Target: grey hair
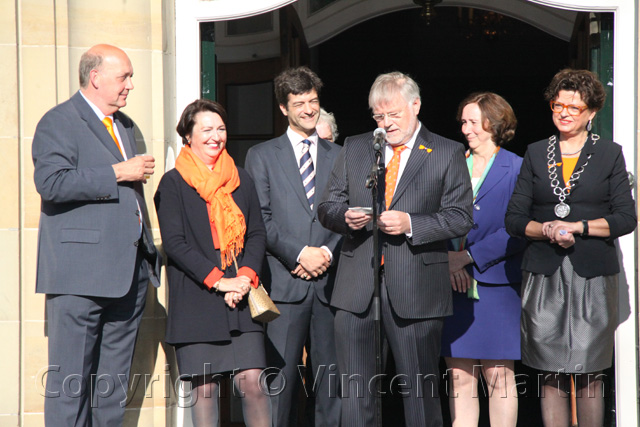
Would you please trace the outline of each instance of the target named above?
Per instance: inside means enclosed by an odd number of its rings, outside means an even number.
[[[100,54],[90,50],[82,54],[79,65],[79,83],[81,88],[86,88],[90,81],[90,72],[95,69],[99,69],[101,67],[104,57]]]
[[[374,82],[371,88],[368,99],[369,103],[369,107],[373,110],[376,105],[390,101],[399,92],[408,104],[420,98],[420,90],[417,83],[409,76],[398,71],[379,75]]]
[[[327,112],[324,108],[320,108],[320,115],[318,123],[323,122],[327,123],[329,126],[335,142],[339,136],[337,124],[333,113]]]

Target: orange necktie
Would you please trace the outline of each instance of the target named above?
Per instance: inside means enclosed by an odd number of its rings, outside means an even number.
[[[407,148],[405,144],[400,146],[394,146],[393,149],[394,153],[386,169],[385,180],[385,198],[386,208],[389,209],[394,193],[397,181],[402,151]]]
[[[104,124],[115,143],[122,155],[124,155],[116,137],[113,127],[113,123],[111,118],[109,117],[105,117],[102,121],[103,125]]]

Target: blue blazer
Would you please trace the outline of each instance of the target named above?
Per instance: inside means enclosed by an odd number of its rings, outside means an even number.
[[[504,149],[500,149],[480,189],[474,202],[473,218],[474,224],[467,237],[467,247],[475,262],[467,267],[470,274],[479,282],[494,284],[517,283],[521,281],[521,265],[523,252],[527,243],[525,239],[511,237],[506,231],[504,219],[508,204],[513,193],[523,160],[522,158]]]

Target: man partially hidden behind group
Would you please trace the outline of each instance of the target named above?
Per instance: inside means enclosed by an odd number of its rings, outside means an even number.
[[[273,425],[280,427],[296,424],[296,391],[302,383],[298,367],[306,341],[311,362],[309,367],[313,380],[305,384],[307,395],[315,394],[315,399],[314,424],[318,426],[333,426],[339,423],[340,401],[335,382],[330,376],[337,376],[334,336],[334,315],[329,303],[333,286],[336,252],[341,236],[322,227],[317,219],[317,196],[325,189],[329,174],[341,148],[317,136],[316,127],[320,113],[319,96],[323,81],[306,66],[283,71],[274,80],[275,94],[281,110],[290,125],[284,135],[250,148],[245,161],[246,169],[254,179],[267,232],[267,248],[268,274],[263,275],[270,286],[272,299],[277,303],[281,316],[266,326],[267,344],[266,349],[268,366],[281,369],[281,374],[270,383]]]
[[[117,47],[97,44],[82,55],[79,70],[80,90],[68,100],[47,112],[37,126],[32,147],[35,185],[42,199],[38,242],[37,293],[46,293],[49,368],[46,385],[45,423],[49,426],[123,425],[127,385],[136,337],[145,302],[148,281],[158,286],[160,262],[148,226],[142,185],[155,168],[153,156],[137,156],[133,120],[118,110],[125,106],[132,83],[133,68],[127,55]]]
[[[386,130],[386,141],[382,149],[386,173],[379,179],[380,247],[383,258],[380,277],[382,325],[385,342],[392,351],[397,371],[406,381],[404,404],[406,426],[442,426],[442,418],[438,392],[440,341],[444,316],[452,315],[452,295],[449,281],[447,243],[449,239],[467,234],[472,225],[472,192],[462,144],[446,139],[427,130],[418,119],[421,103],[418,86],[409,76],[395,72],[378,76],[370,90],[369,104],[377,125]],[[342,385],[342,426],[374,426],[375,406],[375,390],[369,391],[369,380],[375,377],[376,355],[372,302],[374,277],[372,215],[347,208],[372,206],[372,196],[365,184],[375,158],[372,132],[346,139],[318,208],[319,219],[324,226],[344,236],[335,286],[331,303],[337,309],[335,325],[339,372],[348,379]]]

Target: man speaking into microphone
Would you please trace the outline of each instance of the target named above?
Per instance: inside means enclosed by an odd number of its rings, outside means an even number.
[[[379,243],[383,264],[380,270],[380,293],[382,328],[385,346],[391,349],[402,388],[406,426],[443,426],[438,391],[440,341],[443,318],[452,314],[451,288],[448,269],[447,240],[467,234],[472,225],[472,189],[465,161],[463,145],[430,132],[418,120],[421,103],[418,85],[408,76],[397,71],[378,76],[370,89],[369,102],[375,122],[387,133],[381,148],[385,168],[378,181]],[[363,210],[348,207],[372,207],[371,191],[365,187],[375,156],[374,146],[378,139],[369,132],[346,139],[318,206],[319,219],[326,228],[345,235],[331,304],[337,309],[335,320],[336,346],[343,390],[342,425],[369,426],[375,423],[375,387],[369,384],[376,374],[373,304],[374,278],[372,215]]]

